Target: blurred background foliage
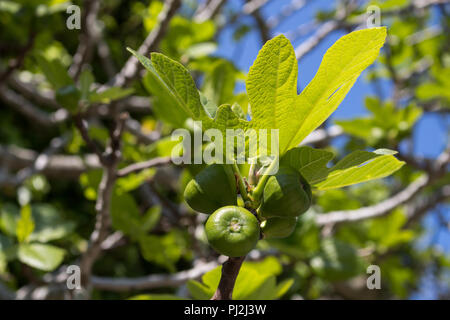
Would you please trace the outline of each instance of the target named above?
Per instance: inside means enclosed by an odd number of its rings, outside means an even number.
[[[335,162],[351,151],[384,148],[399,150],[399,157],[408,164],[391,177],[343,189],[315,192],[313,206],[300,220],[293,234],[286,239],[261,241],[245,262],[237,280],[234,297],[238,299],[313,299],[450,298],[450,268],[448,140],[450,98],[449,1],[321,1],[203,1],[185,0],[167,22],[155,49],[185,65],[191,72],[202,94],[216,104],[239,103],[245,114],[249,112],[245,83],[248,67],[265,41],[282,31],[294,44],[300,61],[300,83],[314,74],[302,68],[302,60],[308,59],[316,69],[330,38],[366,25],[366,7],[376,5],[380,10],[382,24],[388,26],[388,40],[377,62],[353,88],[356,93],[340,107],[348,112],[327,121],[308,142],[313,147],[329,149],[337,155]],[[6,0],[0,2],[0,231],[0,298],[76,298],[77,294],[65,288],[65,268],[80,261],[85,253],[96,222],[95,204],[103,168],[73,123],[71,112],[82,106],[87,114],[88,134],[100,146],[107,146],[116,113],[125,110],[131,115],[121,139],[122,155],[119,167],[151,159],[170,156],[173,144],[169,136],[174,129],[189,126],[182,115],[152,97],[149,80],[143,72],[129,83],[100,91],[101,84],[109,83],[131,57],[126,48],[139,48],[148,35],[163,24],[159,19],[168,1],[120,1]],[[201,166],[163,166],[150,168],[118,178],[112,191],[110,233],[92,269],[92,299],[209,299],[217,286],[221,270],[215,264],[219,256],[207,245],[203,231],[204,216],[191,211],[183,202],[182,189]],[[425,174],[430,180],[405,201],[377,217],[334,223],[318,223],[317,217],[338,211],[351,212],[363,207],[371,208],[407,188]],[[81,30],[68,30],[66,9],[71,3],[81,7]],[[381,270],[381,290],[367,290],[367,266],[377,264]],[[425,130],[418,132],[418,123],[427,117],[439,118],[438,130],[425,122]],[[433,145],[437,151],[431,156],[422,156],[418,141]],[[122,286],[113,280],[142,279],[143,286]],[[162,276],[161,282],[140,278],[147,276]],[[435,170],[436,161],[445,159],[440,171]]]

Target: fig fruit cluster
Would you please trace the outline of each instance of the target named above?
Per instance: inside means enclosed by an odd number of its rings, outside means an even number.
[[[289,236],[295,228],[298,216],[307,211],[311,204],[312,195],[309,184],[298,171],[290,167],[280,167],[277,173],[269,177],[265,183],[262,194],[258,202],[258,207],[250,209],[238,206],[237,201],[239,188],[232,166],[223,164],[213,164],[208,166],[193,178],[187,185],[184,192],[185,201],[193,210],[210,215],[205,225],[206,236],[211,247],[221,254],[233,257],[244,256],[256,246],[257,242],[261,237],[268,238],[281,238]]]

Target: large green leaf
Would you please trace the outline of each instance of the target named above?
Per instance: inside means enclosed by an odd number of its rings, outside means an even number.
[[[183,127],[186,120],[189,116],[183,109],[179,109],[172,96],[165,93],[164,89],[165,89],[155,76],[150,72],[143,78],[143,84],[146,89],[151,93],[154,98],[153,101],[153,108],[156,116],[163,121],[172,125],[176,127]],[[161,92],[161,94],[157,93]]]
[[[151,60],[129,49],[150,72],[152,92],[166,102],[165,106],[171,106],[175,116],[191,117],[192,119],[202,121],[203,129],[216,128],[222,130],[226,128],[259,129],[279,129],[279,141],[280,155],[299,144],[304,138],[330,116],[344,98],[361,72],[375,60],[386,36],[385,27],[355,31],[339,39],[326,53],[318,71],[314,78],[301,94],[297,96],[297,63],[294,50],[288,39],[281,35],[274,38],[264,45],[250,70],[247,81],[247,86],[252,118],[250,122],[241,119],[233,113],[229,106],[220,106],[213,121],[203,107],[194,82],[186,69],[180,64],[160,54],[153,53]]]
[[[397,159],[393,156],[394,152],[384,149],[380,149],[373,152],[363,151],[357,151],[353,152],[342,159],[336,165],[329,169],[327,177],[321,181],[310,181],[314,186],[321,190],[332,189],[355,184],[388,176],[402,167],[405,163]]]
[[[151,60],[133,50],[128,48],[129,51],[135,55],[148,71],[148,86],[159,102],[156,102],[167,110],[160,112],[164,119],[175,125],[185,127],[185,121],[188,117],[201,122],[203,130],[214,129],[220,130],[225,138],[227,129],[248,129],[250,125],[249,122],[242,119],[233,111],[230,105],[222,105],[218,107],[214,119],[210,117],[202,103],[194,81],[189,73],[184,66],[161,54],[157,53],[152,53]],[[228,141],[224,141],[224,146]]]
[[[26,264],[34,268],[46,271],[51,271],[60,265],[64,257],[65,250],[50,245],[34,243],[30,244],[25,244],[23,243],[19,245],[18,254],[18,258],[21,262]]]
[[[183,124],[186,118],[190,117],[196,120],[206,120],[208,117],[201,104],[199,94],[192,78],[187,70],[180,64],[161,54],[153,53],[151,57],[152,61],[134,50],[127,48],[144,66],[149,72],[148,76],[149,86],[152,94],[156,96],[165,107],[171,111],[172,115],[176,120],[175,124]]]
[[[288,148],[298,145],[304,138],[321,124],[333,113],[344,98],[362,71],[375,61],[380,49],[384,43],[386,35],[386,27],[379,27],[355,31],[339,39],[325,54],[318,71],[313,79],[297,98],[296,105],[298,112],[295,125],[297,129],[297,133],[291,137]]]
[[[250,69],[246,83],[247,91],[251,108],[252,126],[256,128],[271,129],[280,129],[279,133],[280,141],[279,145],[281,154],[286,150],[291,139],[295,135],[297,130],[296,124],[299,122],[298,113],[295,103],[297,95],[297,78],[298,68],[294,50],[288,39],[281,34],[266,43],[260,51],[254,63]]]
[[[282,158],[281,165],[288,165],[300,171],[307,181],[313,186],[320,190],[324,190],[338,188],[388,176],[402,167],[405,163],[400,161],[393,156],[396,152],[386,149],[380,149],[373,152],[363,151],[357,151],[353,152],[342,159],[332,167],[328,169],[327,164],[333,157],[333,153],[323,150],[316,149],[306,146],[290,149]]]
[[[224,132],[228,128],[244,128],[248,126],[247,122],[237,117],[229,105],[223,105],[218,108],[217,113],[214,119],[210,118],[203,106],[201,102],[199,93],[191,76],[184,66],[161,54],[157,53],[152,53],[151,60],[128,48],[128,50],[134,54],[149,72],[149,77],[151,84],[153,93],[160,99],[164,99],[165,107],[171,109],[173,117],[179,117],[179,113],[198,121],[202,121],[203,129],[216,128]]]
[[[291,149],[285,154],[281,160],[281,165],[287,165],[292,167],[300,171],[307,181],[319,181],[324,178],[325,178],[328,173],[328,170],[326,166],[329,161],[334,157],[333,153],[325,150],[317,149],[307,146],[300,147]]]

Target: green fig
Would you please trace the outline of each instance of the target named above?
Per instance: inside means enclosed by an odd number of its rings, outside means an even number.
[[[296,170],[290,167],[284,166],[286,167],[280,167],[277,173],[268,179],[264,188],[259,211],[262,216],[266,218],[277,217],[296,217],[307,211],[311,204],[312,196],[310,186],[300,173]]]
[[[265,239],[276,238],[284,238],[289,236],[294,231],[297,221],[297,217],[288,217],[286,218],[274,217],[266,220],[262,222],[261,227]]]
[[[260,229],[258,220],[251,212],[244,208],[236,206],[225,206],[215,211],[208,219],[205,225],[205,231],[209,243],[215,250],[221,254],[232,257],[239,257],[244,256],[254,248],[260,236]]]
[[[194,210],[203,213],[210,214],[221,207],[229,205],[237,205],[237,194],[236,179],[230,165],[213,164],[208,166],[195,176],[187,185],[184,192],[184,198],[188,205]]]

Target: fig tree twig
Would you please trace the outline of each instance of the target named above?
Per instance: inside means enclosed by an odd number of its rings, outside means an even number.
[[[87,145],[89,149],[97,155],[101,163],[104,163],[105,156],[104,156],[102,151],[95,141],[90,138],[92,137],[89,136],[87,124],[82,114],[76,114],[74,117],[74,122],[80,133],[83,139]]]
[[[385,200],[375,205],[353,210],[336,211],[323,214],[316,215],[316,223],[319,225],[326,225],[332,223],[350,222],[372,218],[386,214],[398,206],[405,203],[411,199],[420,191],[429,184],[429,176],[424,175],[412,183],[405,189],[401,191],[392,197]]]
[[[102,250],[102,243],[107,237],[110,224],[110,212],[111,200],[116,177],[116,172],[118,164],[121,158],[121,145],[120,140],[128,114],[124,113],[119,115],[115,122],[115,126],[110,133],[110,140],[105,152],[102,157],[103,172],[101,181],[98,188],[98,197],[95,205],[96,215],[96,222],[94,230],[90,237],[88,247],[81,258],[80,266],[83,286],[89,289],[90,279],[93,264],[100,254]]]
[[[182,271],[172,274],[152,274],[147,276],[131,278],[114,278],[94,276],[91,277],[91,282],[93,287],[101,290],[116,291],[120,292],[121,291],[140,290],[167,287],[177,287],[189,280],[198,278],[207,272],[218,266],[217,262],[210,262],[208,263],[199,263],[191,269]]]
[[[240,269],[244,260],[245,260],[245,256],[241,257],[229,257],[228,260],[223,263],[222,268],[221,278],[218,287],[211,300],[231,300],[234,287]]]
[[[250,199],[246,189],[246,186],[240,173],[240,171],[236,163],[233,163],[232,166],[233,171],[237,179],[237,180],[239,191],[244,201],[244,202],[251,201],[251,199]]]
[[[211,19],[220,11],[221,7],[225,4],[226,0],[212,0],[204,4],[199,6],[193,17],[196,22],[200,23]]]
[[[69,69],[69,74],[77,80],[84,65],[91,60],[94,52],[94,49],[99,41],[101,33],[100,28],[98,25],[97,17],[100,9],[100,0],[84,0],[84,9],[81,21],[82,24],[81,29],[82,31],[79,40],[79,45],[76,52],[73,57],[73,62]]]
[[[64,109],[60,109],[52,113],[48,113],[42,110],[21,95],[18,94],[4,85],[0,85],[0,100],[2,100],[8,105],[34,122],[34,123],[44,127],[50,127],[63,122],[69,118],[69,113]]]
[[[169,157],[157,157],[159,158],[154,158],[146,161],[134,163],[128,166],[121,169],[117,171],[117,177],[123,177],[127,175],[132,173],[136,173],[149,168],[165,165],[169,164],[171,162],[171,158]]]

